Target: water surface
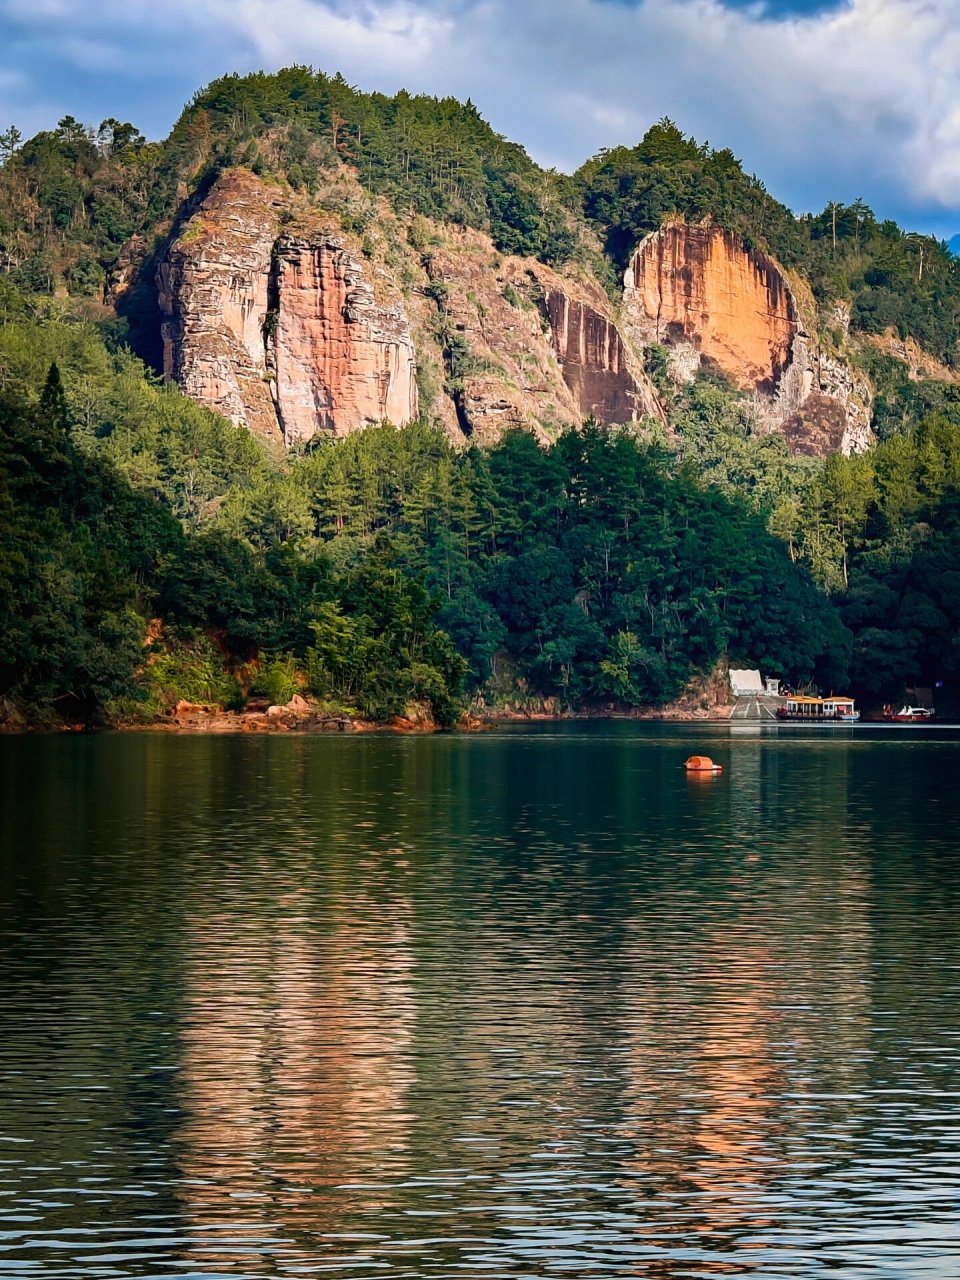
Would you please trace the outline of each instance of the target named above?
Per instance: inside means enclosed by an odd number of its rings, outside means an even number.
[[[0,739],[0,1277],[106,1280],[123,1277],[827,1277],[956,1278],[960,1273],[960,783],[960,736],[944,731],[785,730],[612,724],[432,738],[173,738],[158,736]],[[688,779],[679,765],[693,751],[724,763],[723,777]]]

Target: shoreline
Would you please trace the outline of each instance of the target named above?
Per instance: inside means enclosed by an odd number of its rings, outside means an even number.
[[[305,736],[326,735],[377,735],[426,736],[439,734],[492,732],[520,725],[604,722],[621,722],[681,724],[762,726],[758,721],[733,721],[730,705],[706,710],[644,708],[632,711],[593,708],[579,711],[470,711],[451,725],[442,725],[421,714],[378,722],[310,708],[306,712],[281,710],[280,715],[256,711],[233,712],[193,708],[189,713],[153,721],[127,721],[101,725],[0,723],[0,736],[65,735],[144,733],[180,736],[259,736],[291,733]],[[859,721],[860,727],[908,729],[919,726],[874,720]],[[777,728],[810,728],[802,724],[775,722]],[[924,728],[952,728],[954,724],[937,722],[920,726]],[[820,728],[851,727],[828,725]]]
[[[596,706],[576,711],[535,704],[529,708],[489,708],[472,705],[453,725],[438,724],[426,707],[414,705],[407,708],[407,715],[394,717],[387,721],[369,721],[342,709],[326,710],[296,694],[289,704],[261,709],[234,711],[180,703],[169,720],[150,724],[121,724],[116,729],[122,732],[142,730],[184,734],[267,734],[284,733],[317,734],[371,734],[425,735],[454,732],[480,733],[515,724],[605,720],[728,723],[732,715],[733,705],[702,708],[679,702],[660,708],[648,707],[631,710]]]
[[[37,724],[0,724],[0,733],[12,735],[31,734],[133,733],[140,732],[179,735],[262,735],[293,733],[308,735],[369,734],[424,735],[455,732],[480,733],[519,724],[603,721],[620,721],[721,724],[730,723],[733,706],[720,706],[707,710],[672,707],[623,710],[595,708],[573,711],[472,708],[451,725],[440,725],[421,709],[411,708],[411,715],[394,717],[388,721],[369,721],[341,711],[327,711],[307,703],[296,707],[272,707],[267,710],[231,711],[191,704],[181,705],[167,718],[150,721],[128,721],[95,726],[80,724],[49,725]]]

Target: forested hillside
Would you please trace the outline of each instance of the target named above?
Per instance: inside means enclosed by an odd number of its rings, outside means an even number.
[[[494,449],[459,452],[430,426],[374,429],[282,459],[170,388],[162,388],[124,351],[109,352],[93,326],[60,318],[40,318],[8,288],[0,356],[9,384],[3,412],[5,495],[2,697],[33,714],[57,712],[94,717],[157,711],[180,697],[236,702],[274,678],[380,717],[398,713],[411,697],[429,701],[441,722],[452,716],[465,674],[450,642],[469,664],[467,691],[475,691],[496,675],[571,705],[604,698],[630,705],[665,702],[724,652],[782,667],[794,679],[843,679],[850,642],[829,602],[756,514],[700,483],[692,469],[672,474],[668,452],[594,423],[545,450],[526,432],[511,433]],[[152,619],[156,662],[142,649]]]
[[[943,245],[881,221],[857,200],[798,217],[775,201],[729,152],[700,145],[663,120],[634,148],[601,153],[570,178],[540,170],[519,146],[496,136],[469,102],[360,93],[340,78],[295,68],[272,75],[224,78],[197,95],[163,143],[116,119],[89,130],[72,118],[26,142],[12,129],[0,136],[0,707],[8,720],[90,722],[160,714],[181,698],[237,706],[252,695],[285,701],[297,688],[330,705],[386,719],[418,700],[445,724],[469,701],[552,697],[568,707],[664,705],[723,659],[885,701],[913,683],[955,688],[960,660],[960,425],[958,264]],[[753,398],[707,364],[678,381],[667,350],[651,343],[641,353],[660,416],[616,426],[590,420],[578,430],[506,431],[490,447],[451,443],[432,414],[427,366],[419,367],[421,420],[274,449],[160,381],[156,265],[220,173],[240,166],[302,208],[327,210],[370,256],[373,272],[391,269],[420,307],[432,306],[448,392],[497,371],[478,359],[435,265],[440,252],[429,226],[489,235],[497,253],[541,262],[606,288],[616,312],[618,279],[638,240],[672,220],[720,225],[772,256],[809,290],[822,349],[854,363],[870,385],[875,447],[860,456],[798,457],[757,412]],[[381,208],[415,231],[402,250],[374,243]],[[537,304],[498,279],[497,290],[519,315]],[[482,328],[486,302],[470,301]]]
[[[237,163],[309,191],[331,167],[349,166],[371,192],[385,194],[399,209],[487,230],[501,249],[555,263],[592,252],[583,220],[596,227],[613,263],[620,266],[638,238],[671,217],[712,218],[806,275],[827,315],[837,300],[850,302],[854,326],[873,334],[891,326],[955,367],[960,326],[960,264],[945,244],[880,220],[861,200],[839,198],[820,213],[796,216],[769,195],[760,180],[747,174],[731,151],[697,143],[666,120],[652,127],[635,148],[619,148],[594,156],[572,179],[540,169],[520,146],[497,136],[471,103],[422,96],[365,94],[342,79],[296,66],[272,75],[226,76],[196,95],[164,143],[148,143],[134,125],[111,118],[90,129],[68,116],[54,129],[24,142],[13,126],[0,136],[0,265],[20,286],[44,292],[64,284],[72,295],[99,297],[130,236],[161,234],[186,194],[204,188],[218,171]]]

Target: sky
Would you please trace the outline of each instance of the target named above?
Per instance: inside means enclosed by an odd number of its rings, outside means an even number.
[[[960,230],[960,0],[95,0],[0,0],[0,130],[13,123],[28,135],[70,114],[94,126],[109,116],[131,121],[152,138],[163,137],[195,90],[224,72],[273,69],[296,62],[343,74],[358,88],[469,96],[496,130],[523,144],[539,163],[569,172],[601,147],[635,143],[650,124],[666,114],[700,140],[731,148],[777,197],[799,212],[859,197],[909,228],[949,238]]]

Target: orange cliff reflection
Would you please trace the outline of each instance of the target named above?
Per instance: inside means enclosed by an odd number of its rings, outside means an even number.
[[[648,989],[638,994],[633,1026],[631,1127],[638,1149],[629,1180],[640,1179],[640,1188],[656,1188],[655,1197],[638,1201],[638,1232],[647,1245],[659,1238],[667,1249],[671,1240],[702,1238],[702,1248],[719,1251],[717,1259],[697,1259],[701,1271],[726,1272],[724,1240],[760,1231],[769,1225],[763,1193],[775,1171],[777,1140],[777,1096],[785,1085],[771,1042],[772,1005],[778,997],[770,951],[749,930],[737,929],[730,935],[713,935],[700,941],[678,972],[687,971],[688,983],[664,990],[653,976]],[[678,974],[675,957],[665,961],[664,973]]]
[[[758,1229],[769,1224],[764,1215],[757,1216],[756,1193],[775,1167],[774,1144],[777,1136],[776,1097],[784,1088],[784,1074],[775,1061],[771,1038],[773,1017],[770,1007],[772,956],[760,942],[731,957],[728,940],[714,937],[708,951],[710,961],[703,975],[715,994],[703,1017],[698,1077],[705,1106],[692,1134],[698,1155],[688,1172],[689,1180],[702,1191],[710,1208],[702,1228],[705,1232],[725,1227]]]
[[[725,929],[653,945],[650,936],[637,943],[637,955],[645,966],[626,997],[625,1023],[631,1028],[629,1126],[637,1153],[625,1181],[638,1190],[636,1231],[646,1247],[659,1241],[666,1252],[677,1239],[698,1240],[705,1254],[697,1259],[698,1273],[726,1274],[741,1269],[729,1260],[732,1248],[763,1247],[765,1233],[776,1224],[776,1183],[789,1175],[793,1114],[785,1098],[844,1093],[857,1087],[849,1064],[864,1060],[870,1025],[869,926],[864,883],[856,873],[837,882],[823,879],[821,945],[794,951],[793,941],[809,923],[789,925],[789,899],[777,905],[774,919],[764,920],[764,912],[746,910]],[[825,1020],[829,1023],[836,1057],[815,1059]],[[652,1259],[640,1268],[644,1275],[659,1274]]]
[[[333,895],[324,912],[327,929],[311,924],[305,890],[292,890],[267,905],[239,884],[228,885],[217,911],[190,917],[187,926],[181,1090],[184,1119],[176,1137],[185,1215],[196,1230],[231,1226],[230,1239],[243,1238],[237,1251],[204,1252],[204,1264],[249,1266],[259,1238],[281,1239],[280,1249],[288,1260],[306,1256],[297,1241],[312,1240],[310,1258],[316,1260],[317,1236],[343,1229],[346,1218],[383,1209],[386,1195],[372,1183],[402,1180],[406,1169],[410,1121],[404,1100],[414,1077],[411,1055],[415,1019],[409,901],[400,894],[373,902],[361,890]]]

